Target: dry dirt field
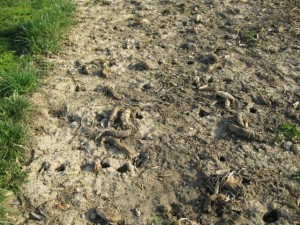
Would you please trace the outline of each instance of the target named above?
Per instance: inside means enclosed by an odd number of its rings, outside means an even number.
[[[93,1],[75,0],[78,9],[73,26],[59,55],[49,54],[49,62],[54,64],[54,68],[36,93],[32,94],[31,99],[39,107],[31,126],[35,141],[26,167],[29,171],[29,182],[24,185],[18,206],[23,213],[12,218],[12,224],[84,225],[91,224],[126,224],[131,225],[170,224],[176,220],[180,224],[252,225],[265,224],[300,224],[300,185],[292,176],[300,171],[300,152],[299,139],[292,142],[279,140],[277,134],[278,126],[285,122],[300,124],[300,1],[258,0],[185,0],[98,0]]]

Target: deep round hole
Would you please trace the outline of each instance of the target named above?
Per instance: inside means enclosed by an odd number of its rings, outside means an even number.
[[[252,113],[256,113],[257,111],[257,109],[253,107],[251,108],[250,109],[251,114]]]
[[[109,168],[110,166],[110,164],[106,162],[102,162],[101,165],[101,166],[104,170],[104,168]]]
[[[222,156],[218,159],[222,162],[225,162],[226,160],[224,156]]]
[[[65,171],[66,167],[66,165],[64,164],[62,164],[54,170],[58,171],[56,172],[60,172]]]
[[[263,217],[263,221],[267,223],[271,223],[276,222],[279,218],[279,214],[277,210],[273,210],[266,212]]]
[[[116,170],[119,171],[117,172],[123,173],[127,172],[129,170],[129,166],[126,164],[125,164]]]
[[[140,113],[136,113],[136,118],[139,119],[143,119],[143,115]]]
[[[242,181],[242,184],[246,185],[250,185],[251,183],[250,179],[243,177],[241,183]]]
[[[210,114],[206,111],[201,109],[199,113],[199,114],[200,117],[204,117]]]

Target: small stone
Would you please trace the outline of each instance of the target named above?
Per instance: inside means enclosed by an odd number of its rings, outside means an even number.
[[[290,149],[295,155],[299,155],[300,153],[300,145],[298,144],[293,144]]]
[[[195,18],[195,22],[197,23],[201,22],[201,15],[199,14],[197,14]]]
[[[29,219],[36,220],[43,220],[43,217],[40,215],[36,213],[32,212],[30,212],[29,215]]]
[[[99,216],[106,221],[110,223],[117,223],[122,220],[122,218],[120,214],[116,212],[113,212],[112,210],[100,208],[101,207],[97,207],[96,210],[97,215]]]
[[[102,76],[106,78],[109,78],[109,74],[110,70],[108,66],[104,66],[104,68],[102,70]]]
[[[102,168],[101,165],[99,161],[95,161],[94,164],[94,171],[97,175]]]
[[[92,212],[89,217],[92,221],[93,220],[96,219],[97,215],[97,213],[93,212]]]
[[[227,99],[225,99],[224,106],[225,109],[230,109],[230,104],[231,104],[229,100]]]
[[[138,217],[142,216],[141,215],[141,213],[136,207],[135,211],[135,215]]]
[[[102,128],[107,128],[108,126],[108,122],[109,124],[108,118],[105,118],[101,120],[100,124]]]
[[[195,76],[193,80],[193,84],[196,85],[200,82],[200,77],[199,76]]]
[[[291,150],[291,149],[293,145],[294,144],[290,141],[287,141],[283,143],[283,148],[288,151]]]

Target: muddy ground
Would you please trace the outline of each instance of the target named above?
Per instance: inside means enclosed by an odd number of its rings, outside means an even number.
[[[154,218],[161,218],[168,222],[181,220],[182,224],[223,224],[300,224],[300,184],[290,177],[300,170],[299,142],[283,142],[277,138],[277,127],[284,122],[299,124],[300,75],[299,1],[202,0],[186,1],[164,0],[110,0],[90,1],[76,0],[78,7],[74,25],[60,53],[56,55],[49,53],[48,61],[54,64],[54,69],[44,81],[40,89],[32,95],[32,101],[40,108],[31,125],[35,142],[25,169],[29,170],[29,182],[23,186],[22,195],[15,204],[24,212],[12,219],[12,224],[107,224],[115,222],[119,224],[151,224]]]

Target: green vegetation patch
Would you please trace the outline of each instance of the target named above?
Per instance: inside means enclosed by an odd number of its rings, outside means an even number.
[[[300,183],[300,172],[298,172],[297,174],[291,175],[293,176],[291,177]]]
[[[65,30],[71,23],[70,16],[74,9],[74,5],[67,0],[32,0],[14,1],[0,0],[0,38],[0,42],[1,46],[0,51],[7,50],[14,51],[19,54],[38,53],[44,53],[49,51],[56,52],[59,48],[59,42],[64,38]]]
[[[279,127],[278,132],[279,138],[284,140],[291,141],[295,141],[300,139],[300,125],[296,124],[292,124],[287,122],[285,123],[284,123]]]
[[[157,225],[176,225],[177,223],[173,221],[166,220],[158,216],[154,216],[152,220],[152,224]]]
[[[37,88],[39,79],[41,78],[42,74],[48,67],[44,63],[42,55],[49,52],[57,52],[66,32],[66,28],[71,25],[71,16],[75,9],[75,5],[69,0],[0,0],[0,224],[5,224],[5,214],[9,211],[6,206],[6,193],[13,191],[15,194],[19,192],[20,186],[26,179],[26,172],[21,169],[25,159],[25,147],[28,143],[29,137],[26,131],[26,124],[33,110],[29,100],[26,99],[26,95]]]

